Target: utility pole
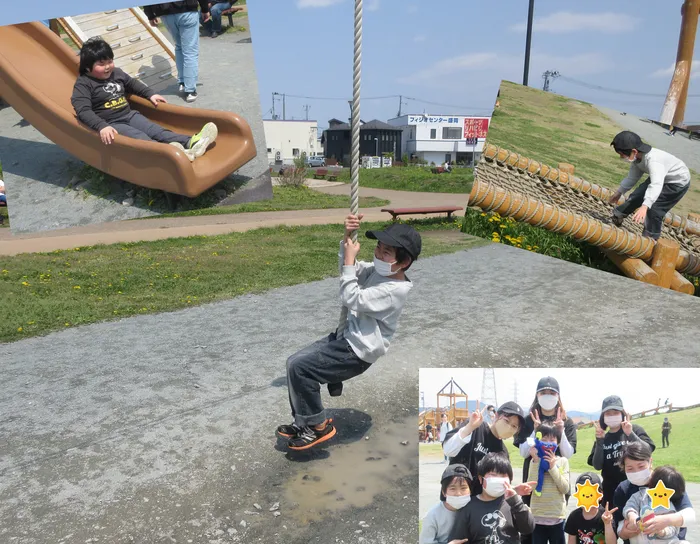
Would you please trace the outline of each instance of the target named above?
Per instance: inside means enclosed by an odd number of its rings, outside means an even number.
[[[272,119],[275,120],[276,120],[275,107],[275,94],[277,94],[273,92],[272,95]]]
[[[560,75],[558,71],[545,71],[542,76],[544,80],[543,90],[546,92],[550,92],[550,80],[553,80],[559,77]]]
[[[307,104],[302,108],[305,110],[305,120],[307,120],[308,122],[309,118],[308,113],[311,106]]]
[[[399,97],[399,107],[397,115],[397,117],[401,117],[402,113],[403,98],[401,94]]]
[[[282,94],[283,110],[283,120],[286,120],[286,95],[284,94]]]
[[[523,85],[528,87],[528,82],[530,59],[530,54],[532,38],[532,31],[534,12],[534,0],[529,0],[528,20],[527,27],[526,47],[525,54],[524,72],[523,79]]]

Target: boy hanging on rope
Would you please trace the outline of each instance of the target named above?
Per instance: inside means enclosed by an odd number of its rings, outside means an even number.
[[[613,210],[612,223],[620,227],[626,217],[634,212],[633,221],[644,224],[643,236],[657,240],[661,235],[664,217],[681,199],[689,189],[691,177],[689,169],[683,161],[668,153],[644,143],[637,134],[629,131],[623,131],[616,135],[611,145],[622,159],[630,163],[630,171],[610,199],[610,204],[617,204],[620,198],[636,184],[644,174],[648,174],[648,178],[636,188],[627,200]]]
[[[413,285],[405,273],[421,252],[421,237],[416,230],[406,224],[392,224],[382,231],[367,231],[366,237],[377,240],[373,263],[355,261],[361,245],[352,239],[353,232],[359,230],[363,215],[351,215],[345,218],[345,234],[340,246],[339,258],[340,274],[340,297],[342,305],[347,309],[347,318],[335,332],[294,354],[287,361],[287,378],[290,404],[294,421],[289,425],[282,425],[277,428],[277,435],[289,440],[288,447],[292,450],[305,450],[332,438],[336,433],[336,428],[327,417],[321,399],[320,384],[328,384],[329,393],[333,396],[341,395],[343,382],[363,373],[380,357],[386,353],[396,329],[403,306]]]

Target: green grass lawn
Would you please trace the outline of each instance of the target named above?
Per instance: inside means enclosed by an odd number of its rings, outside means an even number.
[[[642,426],[656,444],[657,448],[653,455],[653,466],[672,465],[681,472],[687,482],[700,483],[700,407],[668,414],[632,420],[637,424]],[[579,430],[577,434],[577,451],[569,461],[572,472],[581,473],[594,470],[586,463],[593,446],[595,433],[593,427]],[[420,459],[438,459],[442,456],[440,444],[420,444]],[[668,417],[673,426],[670,438],[670,448],[662,449],[661,444],[661,427],[664,417]],[[522,464],[522,458],[517,448],[507,440],[511,460],[516,475],[521,474]]]
[[[590,104],[533,88],[504,81],[500,89],[500,108],[495,109],[486,141],[556,168],[561,162],[573,164],[576,169],[576,175],[604,187],[616,187],[629,170],[629,165],[619,159],[610,146],[612,139],[622,128]],[[681,214],[700,211],[700,175],[693,172],[693,186],[674,211]]]
[[[306,187],[293,187],[273,186],[273,199],[225,206],[220,206],[190,210],[154,216],[149,218],[215,215],[238,213],[317,209],[340,208],[347,208],[349,204],[349,197],[342,195],[331,195],[315,191]],[[360,197],[359,205],[362,209],[388,205],[389,201],[374,197]]]
[[[337,276],[337,247],[342,234],[342,225],[267,228],[210,237],[202,236],[84,248],[41,254],[27,254],[4,258],[0,267],[0,290],[4,314],[0,322],[0,342],[11,341],[73,326],[140,314],[161,312],[291,285]],[[422,257],[453,252],[485,243],[481,239],[465,236],[458,231],[459,223],[440,218],[410,222],[425,233]],[[374,243],[362,239],[361,259],[371,260]],[[362,230],[382,227],[387,223],[366,223]]]
[[[469,168],[456,168],[449,174],[432,174],[429,167],[388,167],[390,168],[360,169],[359,182],[361,186],[374,188],[406,191],[452,193],[468,194],[471,190],[471,185],[473,181],[473,170]],[[350,183],[350,168],[345,168],[341,171],[338,181]]]

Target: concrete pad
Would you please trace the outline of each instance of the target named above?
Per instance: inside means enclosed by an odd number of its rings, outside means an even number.
[[[66,188],[80,179],[76,176],[83,163],[64,151],[23,120],[11,107],[0,109],[0,152],[7,192],[12,232],[27,233],[158,215],[156,211],[145,206],[121,204],[126,198],[130,184],[109,184],[110,193],[102,198]],[[228,177],[239,188],[225,200],[230,204],[271,198],[272,192],[268,167],[261,108],[252,46],[249,32],[223,34],[215,39],[200,37],[198,101],[188,105],[178,91],[176,81],[160,93],[170,102],[182,106],[235,112],[248,121],[252,129],[258,156]],[[249,29],[247,17],[235,20]]]
[[[329,446],[304,455],[283,454],[273,434],[277,424],[290,420],[284,376],[285,360],[290,354],[334,329],[338,316],[337,277],[180,311],[92,325],[3,345],[0,367],[5,395],[0,398],[0,434],[4,437],[0,468],[0,541],[9,543],[138,542],[333,542],[412,543],[416,542],[418,498],[418,449],[415,440],[419,367],[544,366],[696,366],[700,350],[699,299],[495,243],[484,247],[417,261],[410,275],[415,284],[389,354],[362,376],[348,383],[341,398],[325,398],[338,423],[339,435]],[[279,503],[279,517],[269,510]]]

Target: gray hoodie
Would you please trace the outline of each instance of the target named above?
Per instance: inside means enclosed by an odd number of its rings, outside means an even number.
[[[342,305],[348,309],[347,321],[343,334],[357,356],[364,361],[371,364],[387,353],[390,342],[397,328],[399,318],[409,292],[414,285],[408,278],[402,281],[383,276],[375,272],[373,263],[356,261],[355,265],[345,266],[343,244],[341,240],[339,255],[340,279],[340,297]]]

